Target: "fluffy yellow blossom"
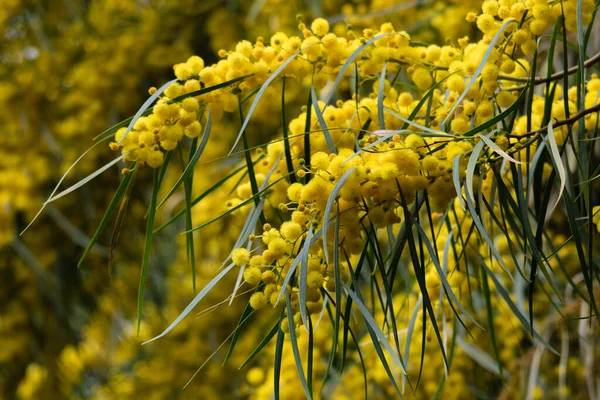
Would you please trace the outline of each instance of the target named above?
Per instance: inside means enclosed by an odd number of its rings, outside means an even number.
[[[238,248],[233,251],[231,255],[231,259],[234,264],[238,266],[243,266],[247,264],[250,260],[250,253],[244,248]]]

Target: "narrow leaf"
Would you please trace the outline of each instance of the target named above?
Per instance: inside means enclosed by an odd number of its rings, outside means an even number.
[[[210,291],[211,289],[236,265],[232,263],[224,269],[203,288],[195,297],[179,316],[175,319],[173,323],[159,335],[143,343],[146,344],[156,340],[163,337],[179,324],[193,309]]]

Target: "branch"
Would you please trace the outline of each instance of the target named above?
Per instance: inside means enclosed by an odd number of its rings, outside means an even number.
[[[560,71],[553,74],[549,77],[536,77],[534,80],[535,84],[540,84],[556,80],[561,78],[565,75],[565,71]],[[530,78],[526,77],[513,77],[500,74],[498,77],[500,79],[513,81],[520,82],[530,82]],[[600,53],[599,53],[584,62],[584,67],[588,68],[596,63],[600,60]],[[579,65],[569,68],[566,72],[568,76],[578,71]]]
[[[589,114],[600,111],[600,102],[594,106],[583,110],[575,114],[571,117],[567,119],[556,121],[553,125],[553,129],[561,126],[574,124],[577,121],[583,117]],[[548,129],[547,125],[543,127],[534,131],[528,132],[521,134],[506,134],[507,137],[515,138],[519,139],[535,135],[546,132]]]

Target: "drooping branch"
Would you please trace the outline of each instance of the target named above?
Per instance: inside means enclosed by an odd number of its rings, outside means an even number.
[[[536,85],[548,82],[557,80],[565,76],[565,71],[560,71],[553,74],[549,77],[536,77],[534,81]],[[522,82],[526,83],[531,81],[529,77],[513,77],[501,74],[500,74],[498,79],[508,80],[518,82]],[[599,53],[590,58],[584,62],[584,68],[588,68],[600,61],[600,51]],[[579,65],[570,68],[566,70],[566,74],[570,75],[578,71]]]
[[[600,102],[594,106],[583,110],[582,110],[571,117],[563,120],[559,120],[552,124],[553,128],[568,125],[572,125],[580,119],[589,114],[600,112]],[[547,125],[536,130],[520,134],[506,134],[507,137],[515,138],[519,139],[536,135],[542,133],[546,132],[548,129],[548,125]]]

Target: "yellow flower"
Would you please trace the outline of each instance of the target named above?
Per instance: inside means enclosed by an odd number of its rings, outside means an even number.
[[[250,253],[244,248],[238,248],[234,250],[233,251],[231,255],[231,259],[234,264],[238,266],[242,266],[247,264],[250,260]]]

